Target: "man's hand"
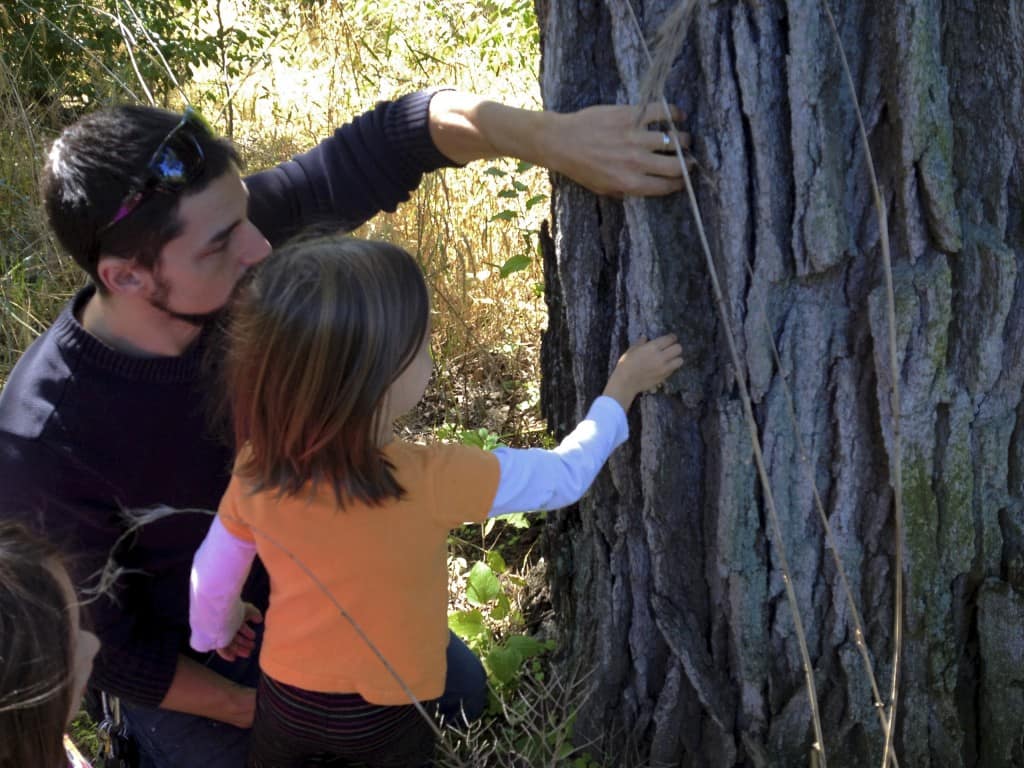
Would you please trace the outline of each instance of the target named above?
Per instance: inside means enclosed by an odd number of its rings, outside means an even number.
[[[239,658],[248,658],[254,649],[256,641],[256,634],[252,625],[262,623],[263,617],[259,609],[250,603],[243,603],[243,620],[230,644],[217,650],[218,655],[228,661],[235,661]]]
[[[515,157],[563,174],[600,195],[665,195],[683,188],[682,171],[675,153],[673,136],[665,130],[663,107],[657,104],[648,105],[639,115],[636,107],[621,105],[598,105],[570,113],[545,112],[517,109],[454,91],[440,91],[433,96],[430,105],[430,134],[437,148],[452,161],[462,163],[501,156]],[[678,123],[684,117],[676,107],[669,107],[673,122]],[[683,149],[690,145],[690,135],[680,132],[678,138]]]
[[[203,716],[242,728],[252,727],[255,709],[255,689],[239,685],[221,676],[189,657],[179,656],[174,678],[159,708]]]
[[[649,124],[663,125],[664,113],[660,104],[651,104],[644,109],[638,120],[637,107],[605,105],[589,107],[574,113],[547,113],[543,142],[544,166],[565,175],[596,193],[615,196],[632,195],[665,195],[683,188],[682,170],[675,152],[671,134],[667,131],[647,129]],[[690,146],[689,133],[678,133],[683,150]],[[670,107],[673,121],[678,124],[684,117],[676,107]]]
[[[658,386],[673,372],[682,366],[682,348],[673,334],[668,334],[649,341],[643,336],[621,356],[607,383],[603,394],[615,398],[626,412],[636,395],[643,391],[650,390]]]

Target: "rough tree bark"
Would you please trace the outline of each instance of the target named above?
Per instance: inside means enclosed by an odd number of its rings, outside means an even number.
[[[892,237],[902,398],[907,603],[897,746],[901,766],[1024,766],[1024,324],[1024,5],[1018,0],[900,0],[833,3],[883,187]],[[579,508],[556,518],[551,533],[551,582],[569,663],[590,672],[593,689],[577,719],[576,736],[612,764],[806,766],[813,739],[799,655],[732,371],[691,215],[683,195],[664,200],[600,199],[557,177],[545,266],[551,319],[543,353],[545,409],[559,433],[581,416],[629,339],[672,330],[683,339],[687,363],[663,394],[643,397],[631,416],[632,436]],[[811,472],[820,491],[862,614],[879,684],[888,690],[893,610],[892,416],[888,404],[890,376],[878,226],[849,92],[820,0],[702,1],[666,90],[688,112],[698,169],[696,186],[751,391],[814,666],[830,767],[880,764],[883,739],[849,621],[849,614],[812,500]],[[646,60],[624,0],[537,0],[543,47],[542,88],[546,107],[562,110],[635,98]],[[674,0],[631,0],[648,39]],[[795,396],[795,426],[785,402],[784,376]],[[810,465],[800,463],[794,429],[807,447]],[[781,349],[782,371],[773,363],[768,333]]]

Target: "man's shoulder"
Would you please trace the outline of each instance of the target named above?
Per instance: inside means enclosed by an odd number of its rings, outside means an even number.
[[[70,370],[57,342],[53,326],[33,342],[21,357],[10,373],[6,383],[0,393],[0,438],[10,434],[21,438],[36,439],[42,434],[62,399],[71,375]]]

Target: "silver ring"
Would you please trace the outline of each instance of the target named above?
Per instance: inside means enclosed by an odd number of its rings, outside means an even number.
[[[672,142],[671,138],[668,132],[664,131],[662,133],[662,137],[663,147],[667,147],[671,146]]]

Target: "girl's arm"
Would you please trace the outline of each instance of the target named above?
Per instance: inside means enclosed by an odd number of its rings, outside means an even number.
[[[609,379],[604,392],[592,405],[585,420],[553,450],[499,448],[494,451],[500,466],[500,480],[489,517],[520,511],[553,509],[575,503],[590,486],[612,451],[628,437],[626,413],[636,395],[657,386],[682,365],[682,351],[674,336],[668,335],[650,341],[642,339],[623,355]]]
[[[214,520],[206,537],[194,557],[190,581],[190,617],[191,633],[190,644],[196,651],[212,651],[230,647],[246,617],[246,607],[239,597],[256,553],[255,543],[237,538],[224,527],[218,515]]]

